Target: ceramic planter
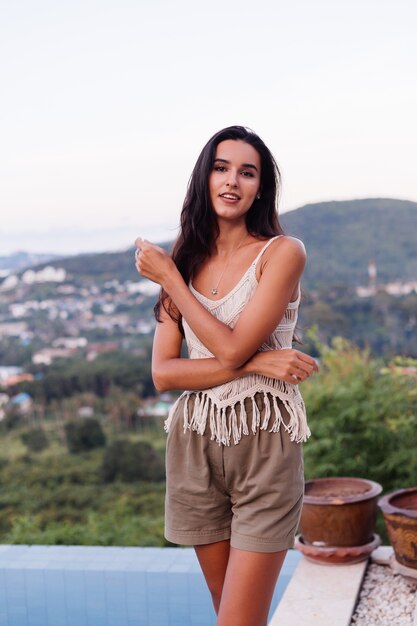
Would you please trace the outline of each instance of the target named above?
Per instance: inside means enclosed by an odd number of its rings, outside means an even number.
[[[300,522],[300,529],[303,543],[312,545],[316,547],[353,547],[369,545],[376,539],[374,534],[377,512],[377,497],[382,493],[382,485],[366,479],[349,477],[317,478],[306,482],[304,502]]]
[[[383,513],[384,519],[391,544],[394,550],[396,560],[402,565],[409,568],[417,569],[417,487],[413,488],[401,489],[386,495],[379,500],[378,504]]]
[[[373,551],[380,545],[381,541],[379,535],[374,534],[372,539],[369,543],[357,546],[341,547],[317,546],[313,544],[306,544],[301,536],[297,536],[294,547],[298,550],[309,560],[326,565],[339,565],[352,564],[367,560]]]

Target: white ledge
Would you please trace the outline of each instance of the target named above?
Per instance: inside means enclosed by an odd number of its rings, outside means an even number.
[[[349,626],[368,563],[367,559],[357,564],[343,565],[328,565],[316,564],[302,557],[268,626]]]

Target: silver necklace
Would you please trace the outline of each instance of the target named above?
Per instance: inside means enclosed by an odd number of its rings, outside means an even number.
[[[212,295],[217,295],[218,293],[218,289],[221,281],[230,263],[232,257],[237,250],[242,246],[244,242],[247,237],[247,233],[245,236],[239,244],[230,254],[227,262],[223,270],[217,283],[210,291]],[[212,268],[210,262],[208,263],[210,275],[211,273],[212,275]]]

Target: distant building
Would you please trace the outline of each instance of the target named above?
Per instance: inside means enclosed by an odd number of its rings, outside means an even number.
[[[77,413],[78,417],[83,418],[89,418],[94,416],[94,408],[90,406],[83,406],[78,409]]]
[[[13,375],[6,379],[3,383],[4,387],[10,387],[18,384],[22,382],[31,382],[34,380],[34,376],[32,374],[28,373],[20,373],[22,374]]]
[[[53,347],[58,347],[70,349],[75,349],[87,347],[88,341],[85,337],[59,337],[53,341]]]
[[[0,323],[0,336],[13,336],[18,337],[22,335],[22,334],[26,332],[28,327],[26,322],[19,322],[6,322]]]
[[[391,282],[384,285],[384,290],[391,295],[398,296],[407,295],[413,292],[413,291],[417,293],[417,281],[413,281],[405,282],[398,281],[396,282]]]
[[[0,291],[6,291],[14,289],[18,284],[19,280],[17,276],[13,274],[7,276],[0,286]]]
[[[48,266],[41,270],[35,271],[30,269],[25,271],[22,276],[22,282],[26,284],[42,283],[49,282],[61,282],[65,281],[66,277],[66,270],[62,268],[56,268],[52,266]]]
[[[61,348],[56,347],[52,348],[45,348],[35,353],[32,357],[32,362],[37,365],[50,365],[52,361],[58,358],[71,358],[76,354],[77,350],[72,348]]]
[[[8,379],[13,376],[15,376],[19,375],[23,373],[23,369],[22,367],[14,366],[0,366],[0,384],[2,384]]]
[[[133,282],[127,281],[124,285],[128,293],[132,294],[137,293],[147,296],[153,296],[157,294],[160,290],[160,286],[157,284],[150,281],[145,281]]]
[[[33,401],[30,395],[25,392],[22,392],[11,398],[10,403],[19,413],[19,414],[24,415],[28,413],[32,410],[33,406]]]
[[[99,354],[116,351],[119,347],[119,342],[112,342],[108,342],[96,343],[91,343],[88,350],[87,357],[87,361],[93,361]]]
[[[413,291],[417,293],[417,281],[398,281],[382,284],[377,284],[377,268],[374,260],[370,260],[368,264],[368,275],[369,281],[367,286],[358,286],[356,289],[356,294],[360,297],[370,297],[375,295],[379,292],[383,292],[395,296],[407,295],[413,292]]]
[[[374,295],[376,292],[376,286],[377,272],[376,263],[374,260],[370,260],[368,264],[369,291],[370,290]]]
[[[167,417],[172,403],[161,401],[152,401],[147,401],[142,407],[137,410],[137,415],[141,417]]]

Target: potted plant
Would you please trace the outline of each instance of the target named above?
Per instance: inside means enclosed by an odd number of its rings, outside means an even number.
[[[298,539],[296,545],[307,557],[323,562],[336,563],[356,562],[367,558],[372,551],[380,544],[380,537],[374,534],[377,514],[377,498],[382,491],[382,485],[370,480],[351,477],[333,477],[315,479],[306,481],[304,501],[300,522],[301,535]]]
[[[417,487],[398,490],[384,496],[379,500],[378,505],[382,511],[389,538],[393,548],[397,562],[406,567],[417,570]]]

